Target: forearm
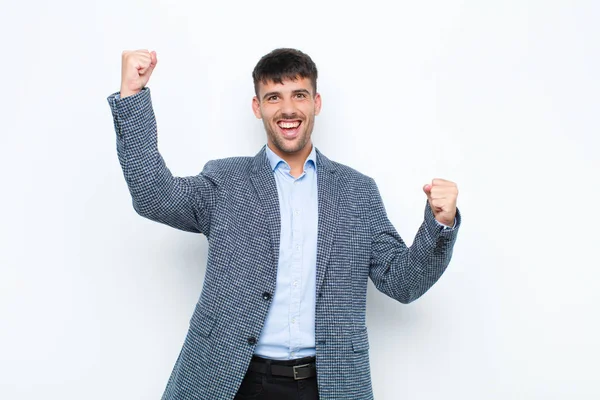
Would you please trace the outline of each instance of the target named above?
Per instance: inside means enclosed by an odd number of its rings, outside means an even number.
[[[428,202],[426,203],[423,223],[420,227],[412,245],[408,248],[387,217],[385,209],[376,185],[373,180],[369,206],[370,212],[371,248],[370,277],[378,290],[403,303],[409,303],[417,299],[421,296],[435,284],[448,266],[451,258],[454,244],[461,222],[461,215],[457,209],[455,224],[453,228],[444,227],[436,221]]]
[[[407,248],[397,243],[397,251],[391,252],[392,256],[387,267],[381,271],[377,288],[389,296],[403,303],[409,303],[416,300],[429,290],[440,278],[450,263],[460,221],[460,214],[458,214],[456,227],[452,229],[445,229],[427,217],[421,226],[411,246]],[[427,214],[431,210],[425,210]]]
[[[108,100],[111,107],[117,138],[117,146],[118,158],[131,195],[134,209],[142,216],[183,230],[198,232],[196,217],[190,207],[194,203],[193,199],[194,193],[190,190],[192,186],[189,178],[175,178],[168,169],[157,147],[157,127],[149,90],[148,87],[139,93],[119,100],[113,95],[109,96]]]

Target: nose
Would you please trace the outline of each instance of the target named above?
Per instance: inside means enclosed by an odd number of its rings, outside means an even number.
[[[290,98],[284,98],[281,103],[281,108],[282,118],[287,119],[292,119],[296,118],[296,109],[293,100]]]

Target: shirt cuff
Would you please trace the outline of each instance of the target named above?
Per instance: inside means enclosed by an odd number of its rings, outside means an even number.
[[[437,221],[437,218],[435,221],[438,225],[443,227],[445,231],[446,230],[454,229],[456,226],[456,217],[454,220],[453,226],[451,227]]]

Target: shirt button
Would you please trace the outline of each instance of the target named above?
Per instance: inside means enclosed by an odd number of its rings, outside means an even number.
[[[292,318],[291,323],[294,324],[295,324],[296,320],[295,318]]]
[[[269,300],[271,298],[271,294],[267,292],[264,292],[262,295],[263,299],[265,300]]]
[[[256,338],[254,337],[249,337],[248,340],[247,339],[249,345],[255,345],[256,343]]]
[[[298,281],[294,281],[293,284],[294,288],[295,287],[298,285]]]

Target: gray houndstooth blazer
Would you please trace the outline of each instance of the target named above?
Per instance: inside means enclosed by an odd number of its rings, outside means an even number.
[[[142,216],[182,230],[204,234],[208,240],[208,259],[203,289],[191,318],[188,333],[164,392],[163,400],[233,399],[246,372],[270,306],[275,288],[278,261],[280,216],[276,183],[263,148],[255,157],[239,157],[210,161],[197,176],[173,177],[157,149],[157,129],[149,88],[124,99],[108,96],[117,135],[118,157],[133,200],[133,208]],[[436,223],[429,205],[425,205],[425,217],[411,248],[407,247],[388,219],[375,182],[370,178],[346,166],[331,161],[317,150],[318,207],[317,292],[315,331],[318,384],[320,399],[373,399],[369,362],[369,344],[365,320],[367,281],[369,276],[380,291],[403,303],[408,303],[420,297],[438,280],[449,263],[461,218],[457,212],[457,227],[446,231]]]

